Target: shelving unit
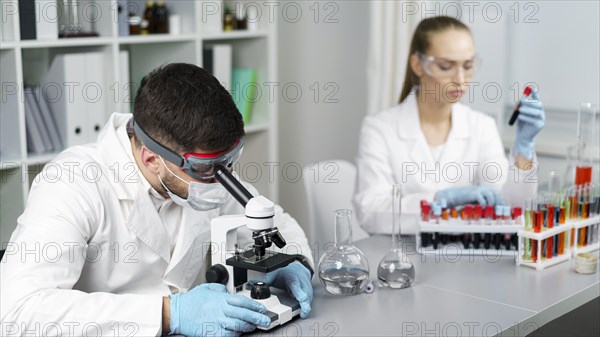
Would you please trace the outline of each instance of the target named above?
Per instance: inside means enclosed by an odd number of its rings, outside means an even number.
[[[181,19],[181,35],[118,36],[117,0],[103,1],[96,0],[97,5],[101,7],[103,15],[99,17],[95,27],[100,37],[58,39],[54,40],[20,40],[19,15],[7,15],[7,19],[1,23],[3,31],[0,44],[0,68],[4,99],[0,101],[0,240],[4,249],[18,217],[24,210],[30,185],[40,165],[48,162],[60,152],[37,154],[28,154],[26,141],[23,84],[38,84],[47,71],[54,56],[61,53],[86,52],[95,51],[103,54],[107,88],[102,103],[106,107],[105,120],[115,111],[121,111],[130,104],[122,101],[127,95],[116,95],[127,91],[123,89],[125,77],[120,74],[121,64],[119,50],[129,50],[129,81],[138,85],[143,76],[160,65],[172,62],[185,62],[202,66],[202,50],[207,44],[226,43],[233,46],[233,67],[251,67],[257,69],[257,84],[277,81],[276,20],[261,20],[256,31],[241,31],[223,32],[207,26],[203,18],[203,6],[206,1],[182,1],[166,0],[170,14],[178,14]],[[276,201],[278,197],[278,180],[268,176],[269,168],[264,164],[277,162],[277,95],[270,97],[265,96],[254,104],[251,121],[245,128],[246,134],[244,154],[239,164],[241,176],[256,186],[261,193]],[[146,1],[134,0],[135,5],[143,11]],[[258,167],[262,169],[257,175],[252,172]],[[133,92],[129,92],[128,99],[133,100]],[[9,90],[14,83],[14,92]]]

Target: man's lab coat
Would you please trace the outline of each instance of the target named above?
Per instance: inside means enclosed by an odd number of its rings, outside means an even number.
[[[392,233],[392,183],[402,184],[401,223],[403,233],[415,233],[421,200],[432,201],[436,192],[448,188],[475,185],[483,185],[492,186],[503,194],[505,204],[517,206],[522,206],[526,199],[534,196],[537,190],[537,169],[520,170],[513,164],[516,160],[513,154],[509,153],[510,165],[506,158],[504,148],[494,119],[460,103],[452,104],[452,126],[438,162],[433,157],[432,152],[422,132],[415,94],[410,94],[404,103],[395,106],[390,109],[365,118],[362,125],[357,161],[358,174],[356,191],[352,202],[360,224],[368,233]]]
[[[46,166],[31,189],[25,211],[19,218],[0,268],[1,282],[1,306],[2,335],[26,334],[42,335],[57,331],[65,335],[158,335],[161,331],[162,297],[174,292],[185,292],[204,280],[205,272],[211,261],[210,254],[222,254],[218,249],[210,251],[210,219],[223,214],[242,214],[243,209],[232,196],[223,208],[205,212],[182,208],[179,233],[172,255],[168,235],[157,210],[150,197],[148,183],[139,172],[133,158],[125,124],[132,115],[114,113],[101,133],[95,145],[70,147]],[[285,248],[292,254],[302,254],[312,259],[304,233],[295,220],[276,206],[275,224],[289,244]],[[237,233],[247,234],[241,241],[250,242],[249,230],[242,228]],[[248,184],[244,184],[254,196],[258,192]]]

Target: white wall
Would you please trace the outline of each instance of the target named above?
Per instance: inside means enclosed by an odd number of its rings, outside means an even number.
[[[567,164],[565,159],[567,147],[576,142],[577,113],[580,102],[590,102],[598,104],[600,95],[599,59],[600,55],[600,3],[596,1],[548,1],[516,2],[495,2],[503,10],[497,20],[493,9],[486,16],[479,6],[472,16],[463,15],[462,19],[473,31],[478,53],[484,60],[482,68],[474,80],[479,83],[470,106],[498,117],[498,128],[505,137],[505,145],[511,146],[515,129],[508,126],[507,121],[516,101],[517,90],[521,91],[527,82],[534,82],[539,89],[546,114],[546,125],[535,141],[540,165],[538,175],[541,183],[545,183],[551,170],[561,174],[565,173]],[[484,97],[482,88],[497,83],[503,91],[498,102],[492,102],[494,90],[490,90],[488,98]],[[513,83],[518,83],[518,88]]]
[[[369,1],[342,1],[320,2],[319,12],[317,16],[315,2],[306,2],[295,2],[287,7],[287,17],[282,8],[279,24],[279,72],[280,88],[288,84],[288,95],[280,96],[279,127],[279,157],[281,166],[288,165],[288,174],[281,177],[279,202],[305,229],[308,223],[308,216],[302,179],[294,182],[298,177],[297,164],[302,167],[320,160],[335,159],[354,160],[357,149],[360,124],[366,113],[366,69],[369,26]],[[296,95],[295,86],[302,88],[302,95],[297,102],[293,102]],[[296,5],[300,6],[303,16],[296,22]],[[316,91],[315,82],[319,84],[320,89]],[[315,92],[319,93],[315,104]]]

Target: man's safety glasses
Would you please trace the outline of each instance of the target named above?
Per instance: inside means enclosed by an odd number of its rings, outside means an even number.
[[[133,124],[134,132],[148,149],[174,164],[192,177],[201,180],[214,180],[216,167],[220,165],[229,169],[240,158],[243,151],[243,140],[239,139],[228,149],[224,151],[216,153],[197,153],[189,152],[184,154],[183,156],[167,148],[151,137],[142,129],[134,119]]]
[[[471,78],[481,65],[481,60],[477,55],[467,60],[453,60],[431,56],[418,52],[415,54],[417,54],[425,71],[428,75],[438,79],[445,79],[454,77],[462,68],[464,76],[470,78]]]

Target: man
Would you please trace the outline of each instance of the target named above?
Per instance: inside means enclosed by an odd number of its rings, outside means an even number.
[[[212,335],[237,335],[269,324],[264,305],[240,295],[229,294],[221,284],[203,284],[206,270],[210,265],[210,254],[221,254],[210,250],[210,219],[226,214],[242,214],[244,210],[214,178],[214,165],[201,163],[218,163],[230,169],[241,153],[244,133],[242,118],[229,94],[214,77],[202,69],[190,64],[169,64],[153,71],[143,79],[134,102],[134,115],[113,114],[94,145],[68,148],[43,169],[40,181],[33,184],[26,208],[11,239],[1,265],[1,307],[2,335],[47,334],[68,335],[140,335],[181,334],[189,336]],[[303,319],[309,314],[312,299],[311,272],[302,264],[296,262],[266,275],[265,281],[286,290],[300,302]],[[305,235],[294,219],[276,206],[275,224],[292,248],[312,261]],[[256,189],[244,184],[255,195]],[[240,233],[249,234],[249,230],[241,229]]]

